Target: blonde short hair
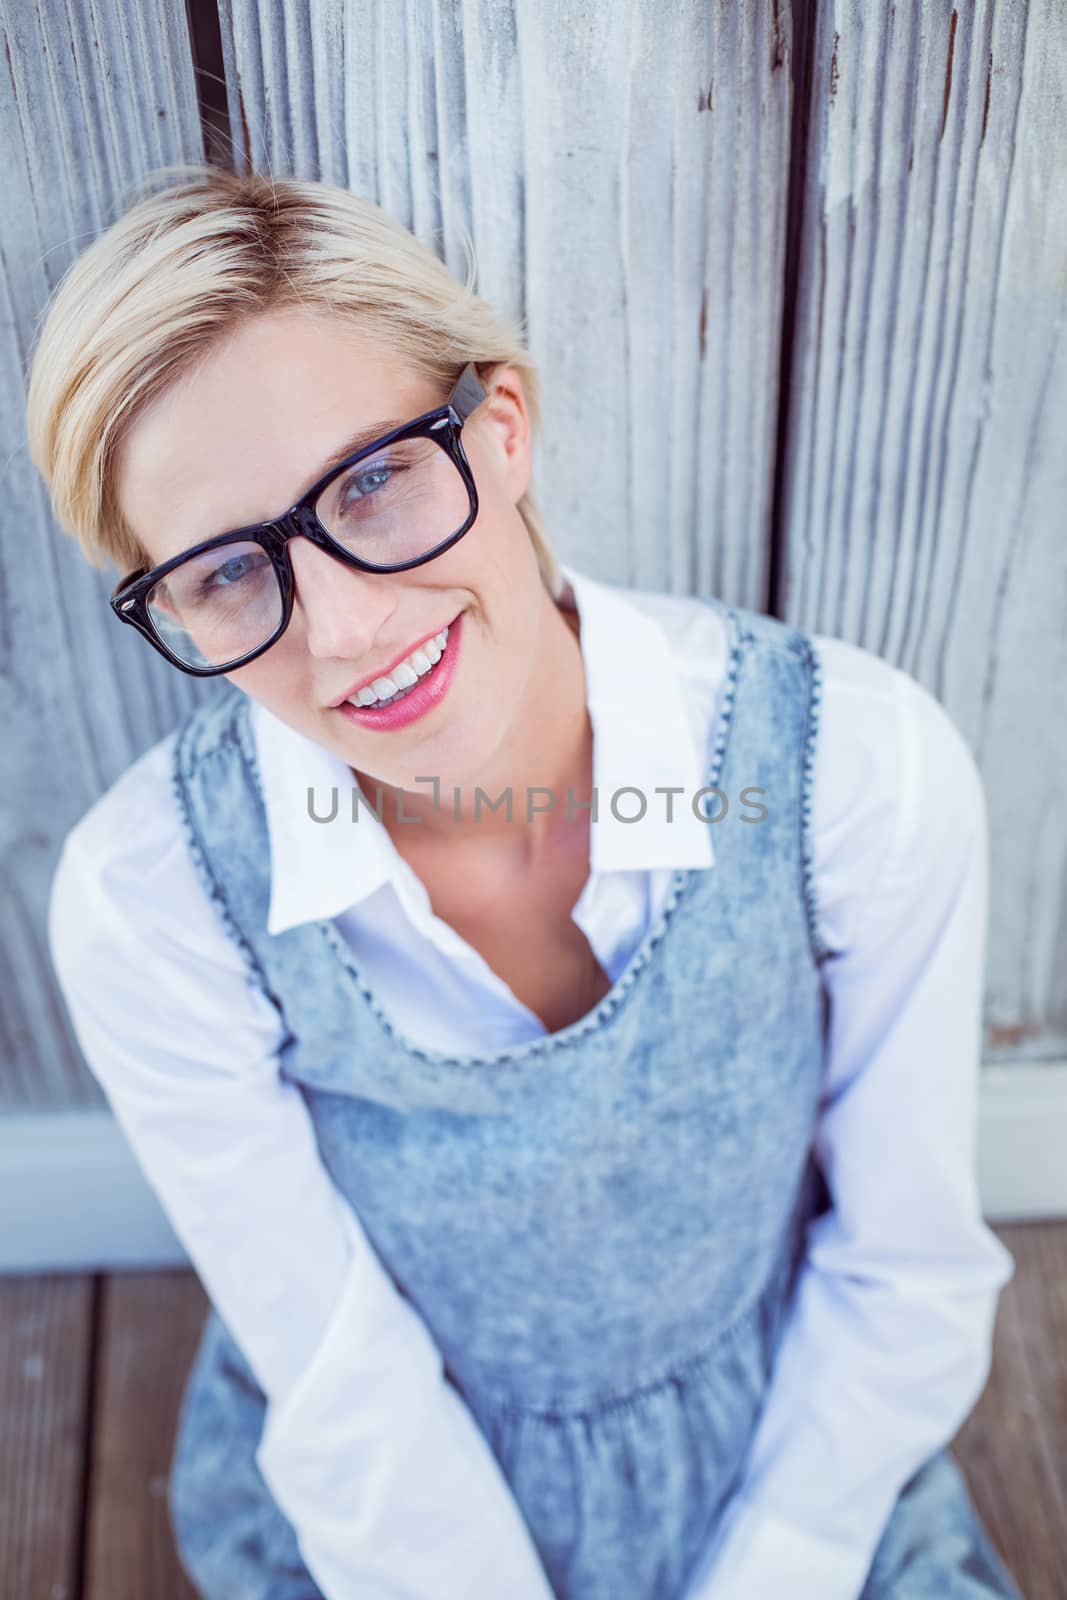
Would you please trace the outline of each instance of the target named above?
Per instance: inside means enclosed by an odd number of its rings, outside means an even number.
[[[473,261],[465,285],[405,227],[367,199],[323,183],[238,175],[207,166],[170,169],[149,181],[166,185],[144,194],[69,269],[47,309],[30,372],[27,417],[30,455],[49,488],[56,516],[96,568],[110,557],[124,574],[151,562],[117,505],[113,467],[121,436],[141,409],[189,369],[221,335],[250,313],[297,304],[333,310],[382,338],[419,372],[447,389],[465,364],[474,361],[484,382],[503,364],[518,369],[533,429],[540,429],[538,375],[520,334],[472,291]],[[562,576],[529,489],[516,508],[526,524],[544,582],[554,597],[561,591]]]

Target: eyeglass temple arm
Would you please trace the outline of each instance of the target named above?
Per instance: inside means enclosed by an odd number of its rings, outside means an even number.
[[[465,421],[471,413],[488,396],[488,392],[478,376],[475,365],[472,361],[464,368],[452,392],[449,402],[455,410],[461,421]]]

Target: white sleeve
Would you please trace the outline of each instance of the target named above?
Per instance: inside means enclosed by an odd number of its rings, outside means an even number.
[[[998,1293],[1013,1273],[1013,1258],[981,1219],[976,1172],[977,1103],[987,910],[988,838],[982,781],[966,743],[940,704],[915,680],[886,666],[885,714],[846,691],[824,699],[824,743],[815,778],[823,784],[820,900],[840,937],[824,970],[832,1004],[825,1086],[814,1145],[833,1203],[808,1229],[806,1254],[765,1402],[737,1489],[685,1595],[690,1600],[857,1600],[900,1489],[922,1464],[953,1438],[987,1382]],[[846,748],[867,740],[862,783],[845,785]]]
[[[143,756],[67,836],[53,882],[48,921],[53,962],[83,1054],[218,1312],[239,1344],[269,1402],[257,1462],[279,1506],[293,1525],[306,1566],[329,1600],[494,1600],[501,1592],[526,1600],[550,1600],[551,1589],[516,1503],[483,1435],[452,1384],[423,1321],[395,1286],[321,1161],[311,1119],[299,1090],[276,1070],[282,1019],[252,981],[194,874],[166,779],[169,740]]]

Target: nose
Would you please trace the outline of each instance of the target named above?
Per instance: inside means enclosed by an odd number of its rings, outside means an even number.
[[[307,649],[316,658],[345,657],[354,660],[365,654],[396,607],[397,596],[388,574],[371,574],[352,568],[311,544],[304,536],[295,536],[288,545],[295,583],[293,624],[302,625]]]

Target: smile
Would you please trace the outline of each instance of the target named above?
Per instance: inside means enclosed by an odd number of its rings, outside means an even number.
[[[426,639],[398,664],[337,704],[335,714],[366,729],[373,729],[380,734],[402,730],[430,715],[443,705],[458,666],[465,615],[462,611],[435,634]]]
[[[438,634],[426,641],[387,674],[362,687],[347,703],[361,707],[386,706],[406,697],[418,685],[419,679],[431,674],[444,652],[449,632],[447,624]]]

